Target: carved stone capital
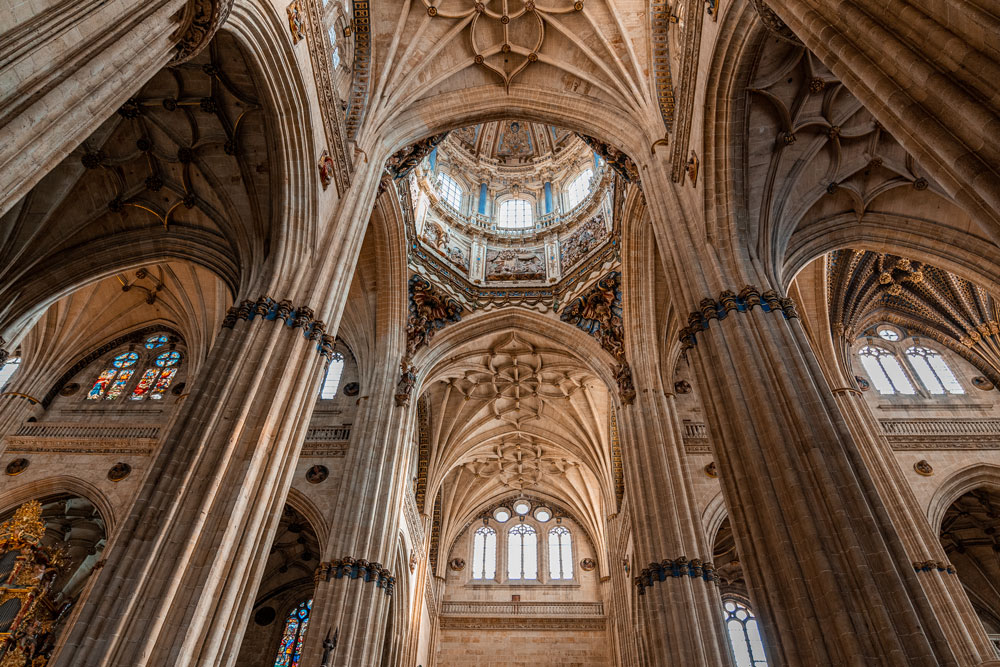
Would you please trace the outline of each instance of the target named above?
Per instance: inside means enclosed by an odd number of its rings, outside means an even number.
[[[949,563],[941,561],[928,560],[924,561],[916,561],[912,564],[916,573],[931,573],[936,572],[944,574],[956,574],[957,570]]]
[[[679,578],[686,577],[694,579],[700,579],[707,582],[717,582],[718,578],[713,563],[709,562],[704,562],[699,559],[688,560],[683,555],[675,559],[666,559],[659,562],[650,563],[647,567],[642,569],[633,581],[638,590],[638,595],[644,595],[646,589],[656,583],[663,582],[670,578]]]
[[[315,581],[331,581],[335,579],[358,580],[365,582],[372,582],[387,595],[392,595],[395,580],[390,571],[377,562],[370,562],[364,559],[356,559],[346,556],[327,563],[320,563],[314,575]]]
[[[176,46],[177,52],[171,60],[170,65],[177,65],[188,61],[200,53],[209,43],[219,28],[227,19],[233,4],[233,0],[188,0],[183,13],[180,25],[174,33],[174,37],[178,40]]]
[[[238,321],[251,321],[259,319],[278,323],[284,327],[293,330],[301,330],[302,335],[315,344],[316,351],[328,361],[332,358],[336,338],[325,333],[325,323],[314,318],[314,311],[306,306],[293,307],[291,300],[276,300],[268,296],[262,295],[256,301],[246,300],[228,310],[222,322],[222,328],[233,329]]]
[[[727,290],[722,292],[718,299],[706,298],[699,303],[699,310],[690,312],[687,326],[680,331],[679,338],[683,350],[690,349],[696,345],[696,334],[707,329],[711,320],[723,320],[731,313],[746,313],[759,306],[764,312],[780,312],[785,319],[799,318],[795,304],[791,298],[779,296],[775,290],[760,292],[755,286],[747,285],[737,294]]]

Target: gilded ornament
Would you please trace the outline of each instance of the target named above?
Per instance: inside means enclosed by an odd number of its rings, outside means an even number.
[[[132,468],[128,463],[122,462],[118,462],[108,471],[107,478],[113,482],[118,482],[123,480],[131,474]]]
[[[925,460],[920,460],[914,463],[913,469],[919,474],[923,476],[929,476],[933,475],[934,471],[932,466]]]
[[[26,470],[30,464],[30,460],[23,458],[17,458],[8,463],[5,470],[6,474],[10,476],[15,476],[20,474]]]

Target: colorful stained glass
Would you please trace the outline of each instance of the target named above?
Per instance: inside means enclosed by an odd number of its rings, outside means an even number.
[[[173,351],[166,352],[157,356],[154,362],[158,367],[167,367],[176,365],[180,359],[180,353]]]
[[[141,400],[146,396],[157,377],[160,371],[154,367],[146,370],[130,396],[130,400]]]
[[[134,372],[134,370],[120,370],[108,389],[104,397],[107,400],[113,400],[119,398],[124,391],[126,385]]]
[[[101,374],[95,382],[87,397],[88,400],[96,400],[101,398],[111,381],[118,372],[114,369],[108,369]]]
[[[144,346],[148,349],[153,349],[160,346],[165,345],[168,341],[168,336],[160,334],[162,335],[153,336],[147,339]]]
[[[310,599],[299,604],[288,616],[285,623],[285,628],[274,663],[274,667],[298,667],[301,656],[301,652],[304,636],[308,626],[312,600]]]
[[[129,368],[134,365],[139,360],[139,355],[134,352],[127,352],[129,353],[124,353],[117,356],[113,359],[112,364],[115,368],[121,369],[125,368]]]
[[[162,399],[165,392],[168,388],[177,372],[178,368],[167,368],[162,371],[152,391],[148,397],[152,400],[158,400]]]

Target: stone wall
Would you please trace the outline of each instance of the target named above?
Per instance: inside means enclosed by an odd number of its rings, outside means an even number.
[[[437,662],[438,667],[522,667],[543,665],[602,666],[610,664],[606,631],[602,630],[575,630],[565,629],[553,630],[503,629],[491,630],[443,629],[439,635]]]

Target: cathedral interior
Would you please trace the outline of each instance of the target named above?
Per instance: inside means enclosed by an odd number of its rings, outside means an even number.
[[[987,0],[121,0],[96,3],[5,0],[0,38],[0,667],[539,667],[1000,666],[1000,76],[1000,6]]]

